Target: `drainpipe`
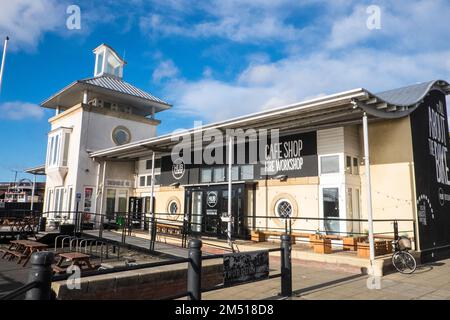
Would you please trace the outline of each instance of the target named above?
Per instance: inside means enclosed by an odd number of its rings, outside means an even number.
[[[228,222],[227,231],[228,237],[227,235],[229,245],[232,246],[231,237],[232,231],[231,233],[232,225],[232,173],[233,151],[233,138],[230,133],[229,140],[229,144],[228,165]]]
[[[106,160],[104,160],[103,164],[102,181],[101,188],[100,207],[100,222],[99,233],[99,237],[102,238],[103,232],[103,228],[104,216],[103,209],[104,197],[105,185],[106,165]]]
[[[368,122],[367,115],[364,111],[363,118],[363,125],[364,147],[364,154],[366,177],[367,199],[368,221],[369,241],[370,257],[370,261],[371,269],[370,271],[373,275],[373,270],[375,257],[374,242],[373,220],[372,207],[371,180],[370,171],[369,145],[368,128]]]
[[[149,231],[150,241],[155,240],[153,239],[152,238],[152,234],[154,218],[154,208],[153,210],[154,204],[154,186],[155,178],[154,180],[155,158],[155,153],[153,150],[152,155],[152,159],[151,178],[151,188],[150,207],[150,216]]]

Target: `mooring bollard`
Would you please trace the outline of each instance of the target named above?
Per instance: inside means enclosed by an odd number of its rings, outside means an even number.
[[[281,296],[292,296],[292,273],[291,250],[291,238],[289,234],[285,234],[281,236],[281,267]]]
[[[189,300],[201,300],[201,285],[202,253],[201,249],[202,245],[202,241],[198,239],[191,239],[189,242],[189,250],[188,257],[190,260],[188,264],[187,277],[187,291],[189,294]]]
[[[25,299],[28,300],[50,300],[51,298],[52,269],[51,265],[54,259],[54,253],[49,251],[43,251],[41,252],[37,252],[32,254],[31,261],[32,267],[31,267],[28,278],[28,282],[36,282],[38,283],[36,287],[27,291]]]

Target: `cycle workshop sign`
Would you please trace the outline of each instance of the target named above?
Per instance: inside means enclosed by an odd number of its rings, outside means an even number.
[[[229,285],[251,281],[267,279],[269,275],[269,255],[268,251],[255,251],[251,252],[246,252],[225,254],[223,259],[224,271],[224,285]]]

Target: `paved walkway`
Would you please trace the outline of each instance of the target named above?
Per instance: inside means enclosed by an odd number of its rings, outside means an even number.
[[[293,267],[293,284],[294,296],[290,299],[325,300],[373,300],[398,299],[402,300],[411,299],[450,299],[450,259],[445,260],[419,267],[413,275],[405,275],[398,273],[392,273],[371,282],[368,276],[336,271],[325,270],[318,268],[309,267],[296,263]],[[282,299],[277,295],[280,291],[280,278],[273,279],[209,292],[203,294],[204,299],[224,300],[233,299],[251,300],[274,299]],[[368,278],[370,286],[374,289],[368,289]]]

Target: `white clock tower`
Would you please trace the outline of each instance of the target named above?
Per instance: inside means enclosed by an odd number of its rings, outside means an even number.
[[[171,108],[169,104],[146,92],[139,89],[123,80],[123,69],[126,63],[110,46],[103,44],[94,49],[95,59],[94,77],[75,81],[43,102],[41,107],[55,109],[55,115],[49,119],[51,127],[48,135],[47,154],[45,168],[47,178],[44,205],[44,211],[49,212],[48,219],[60,219],[70,223],[74,218],[73,211],[77,210],[87,212],[98,212],[98,198],[106,196],[100,194],[99,177],[103,173],[100,164],[90,158],[88,153],[101,149],[109,148],[156,136],[156,128],[161,122],[155,118],[156,113]],[[113,182],[122,190],[122,204],[119,210],[126,209],[127,200],[133,186],[134,177],[130,177],[128,172],[121,175],[120,165],[115,165],[113,175],[119,178]],[[124,162],[125,167],[131,163]]]

